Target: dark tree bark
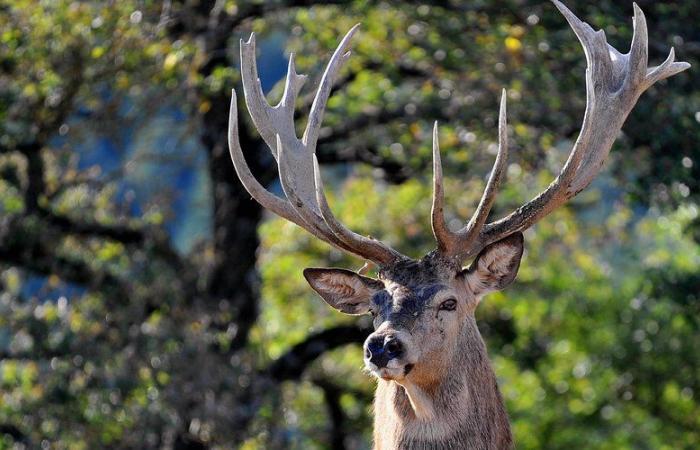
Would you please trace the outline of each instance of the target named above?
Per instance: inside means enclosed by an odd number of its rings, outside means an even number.
[[[256,254],[259,243],[257,231],[262,215],[262,207],[250,197],[237,178],[228,152],[227,133],[230,96],[222,94],[205,97],[212,107],[202,116],[202,133],[201,140],[206,149],[214,199],[214,235],[215,265],[211,274],[211,280],[207,290],[214,307],[220,302],[226,302],[234,312],[238,330],[230,346],[230,352],[234,352],[246,345],[249,329],[258,317],[258,291],[259,279],[255,268]],[[246,152],[251,169],[258,173],[262,171],[262,158],[265,154],[260,148],[261,141],[251,136],[245,125],[241,123],[239,130],[241,145]],[[208,53],[214,55],[199,71],[202,76],[207,77],[218,67],[231,65],[225,55],[217,50],[226,47],[226,37],[220,33],[210,35],[216,39],[208,41]]]
[[[337,450],[346,450],[345,442],[347,435],[344,425],[346,418],[339,400],[343,392],[341,388],[332,383],[327,380],[320,379],[313,382],[322,389],[331,425],[330,436],[330,447]]]
[[[30,443],[26,435],[16,426],[12,424],[0,424],[0,436],[7,435],[11,436],[14,441],[22,444],[29,445]]]
[[[271,365],[267,370],[271,377],[277,381],[298,380],[309,365],[324,353],[348,344],[361,344],[372,330],[370,324],[361,322],[357,325],[339,325],[310,335],[303,341],[295,345]]]

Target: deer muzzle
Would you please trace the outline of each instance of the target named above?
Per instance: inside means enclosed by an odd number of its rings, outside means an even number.
[[[379,378],[388,379],[401,379],[405,377],[413,366],[413,361],[409,361],[411,344],[406,341],[406,336],[401,337],[404,333],[385,330],[382,332],[375,332],[368,337],[364,344],[364,359],[367,369]]]

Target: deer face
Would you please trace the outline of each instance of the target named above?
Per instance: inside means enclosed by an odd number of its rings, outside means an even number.
[[[399,381],[414,376],[423,377],[437,375],[442,367],[447,367],[459,348],[464,327],[474,324],[470,319],[483,294],[506,287],[516,276],[523,250],[523,239],[519,232],[484,248],[469,268],[463,269],[432,253],[418,261],[406,260],[381,270],[379,279],[372,279],[344,269],[306,269],[303,273],[311,285],[329,305],[342,312],[355,315],[370,313],[373,317],[375,330],[364,342],[364,359],[366,368],[377,377]]]

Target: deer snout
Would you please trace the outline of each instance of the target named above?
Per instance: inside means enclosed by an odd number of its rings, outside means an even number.
[[[365,343],[365,358],[370,362],[374,364],[379,368],[386,367],[390,360],[401,357],[404,353],[404,344],[394,335],[390,334],[388,335],[371,335]]]

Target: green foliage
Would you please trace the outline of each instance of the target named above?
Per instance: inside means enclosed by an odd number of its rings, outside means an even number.
[[[288,9],[287,2],[13,1],[0,2],[0,448],[332,448],[332,437],[342,433],[346,448],[370,447],[373,382],[362,370],[361,348],[354,344],[326,352],[296,377],[280,383],[266,369],[313,333],[358,320],[331,311],[305,283],[300,270],[311,265],[359,268],[364,262],[348,257],[280,219],[264,219],[258,228],[262,243],[254,273],[252,257],[221,268],[249,242],[220,240],[220,235],[250,232],[259,222],[237,184],[223,185],[234,206],[227,229],[214,229],[199,243],[186,228],[176,243],[166,238],[165,228],[188,218],[173,215],[182,195],[167,183],[171,161],[186,155],[198,181],[197,212],[211,220],[231,212],[219,207],[220,179],[235,176],[212,161],[224,151],[228,90],[239,85],[237,39],[257,31],[261,48],[268,38],[283,41],[313,85],[339,38],[355,23],[362,23],[351,58],[330,101],[318,153],[322,161],[348,163],[324,167],[330,202],[337,216],[352,229],[377,237],[416,258],[433,248],[430,230],[430,137],[433,121],[439,120],[450,224],[456,226],[472,213],[495,153],[497,104],[501,88],[507,88],[511,156],[507,180],[493,216],[503,215],[545,188],[564,161],[577,132],[584,108],[584,55],[569,28],[548,1],[451,1],[440,7],[414,2],[365,2]],[[526,234],[526,253],[516,285],[485,299],[477,313],[508,408],[519,448],[700,448],[700,282],[698,78],[694,69],[649,90],[631,115],[602,176],[588,190]],[[642,5],[649,19],[652,61],[661,61],[672,44],[679,58],[700,65],[693,2],[657,2]],[[605,29],[610,42],[625,51],[631,35],[631,4],[568,2],[580,16]],[[132,138],[138,147],[114,170],[80,160],[103,140],[120,144]],[[256,159],[255,151],[266,151],[253,133],[248,133],[246,155],[266,182],[272,180],[269,157]],[[242,281],[225,292],[212,287],[221,272]],[[339,431],[327,411],[334,400],[343,415]],[[301,128],[311,100],[306,90],[299,99]],[[160,115],[169,107],[188,117],[175,122]],[[221,127],[220,136],[208,135],[207,126]],[[279,82],[269,98],[280,98]],[[251,130],[242,112],[242,129]]]

